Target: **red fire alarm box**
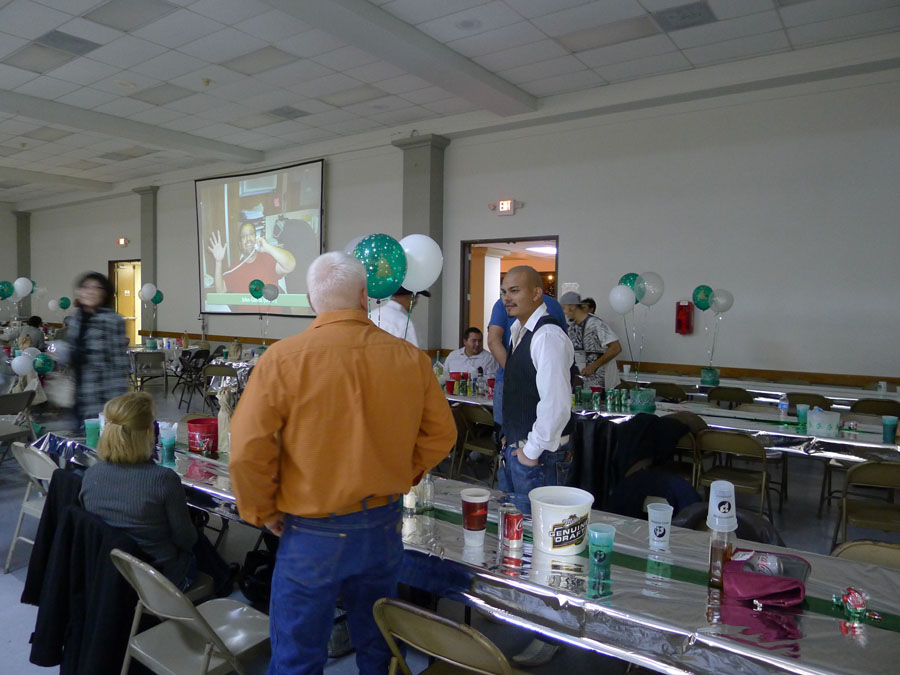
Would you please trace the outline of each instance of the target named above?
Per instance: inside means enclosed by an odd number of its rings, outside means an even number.
[[[693,333],[694,304],[690,301],[676,301],[676,334],[689,335]]]

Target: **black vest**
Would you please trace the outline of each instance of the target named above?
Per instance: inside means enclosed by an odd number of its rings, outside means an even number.
[[[536,420],[536,409],[540,399],[536,383],[537,371],[531,357],[530,346],[534,333],[544,325],[551,324],[561,328],[556,320],[548,314],[542,317],[537,323],[533,331],[526,331],[513,353],[511,343],[508,348],[507,362],[504,371],[504,383],[502,400],[503,430],[508,445],[512,445],[520,441],[525,441]],[[563,433],[568,433],[571,426],[571,417]]]

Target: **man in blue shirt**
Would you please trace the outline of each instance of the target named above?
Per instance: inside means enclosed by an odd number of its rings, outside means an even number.
[[[493,307],[488,329],[488,348],[500,366],[496,374],[493,403],[494,419],[496,426],[502,426],[503,372],[507,356],[507,349],[510,339],[510,328],[516,320],[508,315],[502,299],[498,299]],[[566,317],[560,304],[556,299],[545,294],[543,300],[548,312],[565,331],[567,324]]]

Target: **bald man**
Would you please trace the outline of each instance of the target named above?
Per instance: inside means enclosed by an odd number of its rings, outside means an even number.
[[[546,485],[563,485],[569,483],[573,457],[569,439],[571,411],[570,371],[574,358],[574,350],[565,330],[548,312],[543,300],[543,283],[538,271],[529,266],[518,266],[509,270],[501,284],[501,297],[509,317],[514,319],[504,372],[505,383],[502,404],[504,442],[498,479],[502,489],[509,493],[516,506],[526,514],[531,512],[528,494],[531,489]]]

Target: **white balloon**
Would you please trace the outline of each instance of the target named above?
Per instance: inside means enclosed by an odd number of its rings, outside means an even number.
[[[664,282],[660,275],[654,272],[645,272],[640,275],[635,283],[635,295],[639,298],[639,302],[647,306],[651,306],[657,303],[661,298],[664,292]]]
[[[21,277],[16,279],[13,285],[17,295],[23,298],[31,294],[33,289],[33,285],[30,279],[23,277]]]
[[[343,249],[343,252],[349,255],[353,255],[356,247],[365,237],[365,235],[360,235],[350,240]]]
[[[140,293],[141,299],[145,302],[150,302],[157,292],[157,288],[154,284],[150,283],[145,283],[141,288]]]
[[[432,238],[421,234],[413,234],[405,237],[399,242],[406,254],[407,262],[407,271],[402,286],[415,293],[425,290],[434,284],[442,271],[443,257],[440,247]]]
[[[13,359],[11,365],[13,370],[17,375],[24,376],[33,372],[33,358],[23,353],[23,354]]]
[[[23,350],[23,355],[29,355],[32,359],[37,356],[41,353],[39,349],[34,347],[30,347]]]
[[[50,311],[58,311],[60,308],[59,301],[55,298],[48,301],[48,307]]]
[[[710,300],[710,308],[717,314],[725,313],[733,306],[734,300],[732,293],[724,289],[715,289]]]
[[[22,297],[19,293],[14,291],[14,292],[8,299],[11,303],[15,304],[21,301]]]
[[[616,313],[624,315],[633,310],[635,303],[635,293],[631,288],[625,285],[617,285],[609,292],[609,304]]]

